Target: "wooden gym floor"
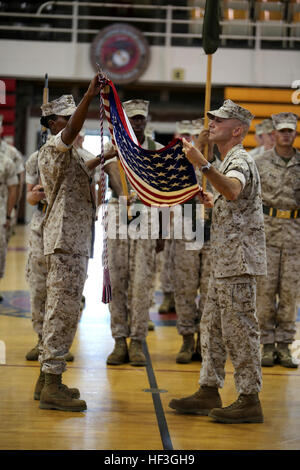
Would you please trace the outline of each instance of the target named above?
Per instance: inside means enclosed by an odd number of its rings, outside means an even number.
[[[102,242],[100,230],[97,226],[95,251],[96,257],[89,263],[89,274],[85,288],[86,304],[71,351],[75,354],[75,361],[69,364],[63,380],[67,384],[80,389],[82,398],[87,402],[87,411],[80,413],[40,410],[37,401],[33,401],[33,389],[39,373],[39,362],[27,362],[24,355],[36,344],[36,337],[31,324],[28,290],[24,275],[28,229],[23,226],[17,226],[15,235],[10,239],[5,278],[0,283],[0,291],[4,292],[4,300],[0,306],[0,450],[216,450],[300,450],[300,369],[286,369],[278,365],[272,368],[263,368],[263,389],[260,395],[265,417],[264,424],[227,425],[216,423],[207,417],[177,414],[167,406],[172,398],[185,396],[197,391],[201,363],[196,361],[186,365],[176,364],[175,357],[182,342],[176,332],[176,315],[157,315],[157,304],[152,308],[150,314],[156,325],[155,331],[150,331],[145,346],[148,362],[147,367],[133,367],[127,364],[115,367],[106,365],[106,357],[112,350],[113,342],[110,332],[108,307],[101,302],[102,286],[101,248]],[[236,399],[232,366],[228,360],[225,386],[221,393],[224,407]],[[296,355],[300,360],[300,322],[298,322],[297,339],[293,345]],[[156,301],[160,300],[160,292],[156,292]]]

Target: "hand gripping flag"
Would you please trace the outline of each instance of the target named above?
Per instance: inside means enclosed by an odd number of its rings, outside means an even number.
[[[168,146],[156,151],[144,149],[140,146],[133,131],[129,121],[119,99],[117,92],[112,82],[108,80],[107,84],[101,91],[106,116],[108,123],[113,145],[117,148],[119,155],[121,164],[128,179],[131,185],[138,195],[139,199],[147,206],[153,206],[166,207],[184,203],[196,195],[200,189],[197,183],[195,172],[193,166],[187,159],[183,151],[182,140],[178,138],[173,140]]]

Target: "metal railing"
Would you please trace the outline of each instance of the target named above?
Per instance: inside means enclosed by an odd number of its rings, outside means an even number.
[[[73,42],[90,42],[101,29],[113,23],[124,22],[138,27],[151,44],[156,44],[168,47],[175,45],[191,47],[200,47],[202,36],[202,26],[203,18],[190,19],[196,7],[166,5],[164,6],[137,4],[123,4],[102,2],[58,1],[47,1],[39,7],[35,13],[11,12],[0,12],[0,39],[42,40]],[[227,45],[228,41],[244,42],[243,47],[251,47],[260,48],[262,41],[271,42],[277,41],[281,43],[279,47],[294,47],[294,43],[300,42],[300,23],[296,24],[279,21],[271,21],[263,22],[247,20],[229,20],[220,22],[222,34],[220,36],[222,46]],[[110,14],[85,14],[90,9],[100,9],[104,10],[110,9]],[[135,12],[135,16],[112,14],[129,9]],[[63,11],[60,13],[52,13],[54,9]],[[187,17],[185,18],[176,18],[179,14]],[[239,29],[238,33],[234,33],[234,29]],[[64,24],[57,26],[58,21]],[[229,33],[224,33],[229,27]],[[147,16],[150,12],[151,16]]]

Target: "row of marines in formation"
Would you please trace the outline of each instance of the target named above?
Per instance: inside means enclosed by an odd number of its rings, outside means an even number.
[[[202,203],[206,207],[204,244],[201,250],[185,250],[188,240],[169,239],[163,240],[108,239],[108,256],[112,293],[110,305],[112,335],[115,341],[114,349],[107,359],[107,364],[116,365],[128,362],[134,366],[147,365],[142,346],[149,328],[149,314],[155,287],[154,273],[160,271],[164,299],[160,313],[176,310],[178,332],[184,340],[175,361],[186,364],[196,357],[202,360],[199,390],[192,396],[171,401],[170,406],[176,411],[209,415],[215,420],[223,422],[263,422],[263,415],[258,395],[262,385],[261,366],[272,366],[277,362],[286,367],[298,367],[289,348],[295,339],[299,270],[300,184],[300,154],[293,146],[297,131],[297,115],[290,113],[280,113],[261,123],[256,129],[260,145],[248,154],[241,145],[253,118],[250,112],[227,99],[220,109],[207,113],[210,119],[209,130],[204,130],[202,120],[179,122],[178,134],[182,137],[186,156],[193,163],[200,185],[204,174],[208,189],[190,203]],[[87,409],[78,389],[71,389],[62,383],[62,375],[66,368],[66,360],[73,360],[70,350],[80,317],[82,296],[91,249],[92,227],[95,217],[93,182],[100,160],[81,148],[79,140],[90,102],[100,89],[95,76],[77,108],[72,96],[66,95],[43,106],[41,123],[51,131],[43,147],[28,158],[26,165],[27,201],[39,208],[32,217],[26,275],[30,288],[33,326],[39,338],[38,347],[28,353],[27,359],[40,359],[41,369],[35,388],[34,398],[40,401],[40,408],[79,411]],[[138,140],[144,149],[157,150],[163,147],[145,134],[149,102],[142,100],[132,100],[122,104]],[[118,205],[123,191],[118,168],[117,153],[111,143],[105,147],[105,170],[109,177],[111,192],[109,205]],[[231,407],[223,408],[218,389],[223,387],[225,376],[224,369],[228,351],[235,370],[235,384],[240,397]],[[130,200],[136,203],[137,197],[131,195]],[[200,302],[195,302],[200,288]],[[207,159],[202,155],[208,146]],[[7,217],[12,207],[7,205]],[[144,294],[147,285],[149,295]]]

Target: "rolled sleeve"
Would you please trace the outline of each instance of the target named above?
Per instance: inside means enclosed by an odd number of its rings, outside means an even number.
[[[239,180],[242,186],[242,188],[243,190],[246,184],[246,179],[243,173],[240,172],[236,170],[231,170],[226,173],[227,178],[228,177],[231,178],[235,178]]]
[[[73,144],[70,144],[68,145],[63,142],[61,135],[63,131],[63,128],[54,138],[54,144],[57,150],[58,150],[61,152],[66,152],[71,149]]]
[[[118,160],[118,158],[116,157],[114,157],[110,159],[105,161],[103,167],[104,165],[104,167],[113,162],[117,162]]]
[[[34,185],[38,184],[39,179],[37,178],[39,177],[31,175],[27,173],[26,174],[25,181],[27,184],[31,184]]]
[[[10,177],[7,180],[7,186],[12,186],[17,185],[19,184],[18,177],[15,175]]]
[[[248,182],[251,176],[249,165],[244,155],[236,155],[238,156],[233,155],[229,161],[227,162],[226,169],[224,172],[225,175],[229,177],[238,179],[242,185],[242,189],[244,189]]]
[[[11,186],[18,185],[19,183],[18,177],[16,173],[15,167],[12,161],[8,159],[7,163],[6,178],[6,182],[7,186]]]

